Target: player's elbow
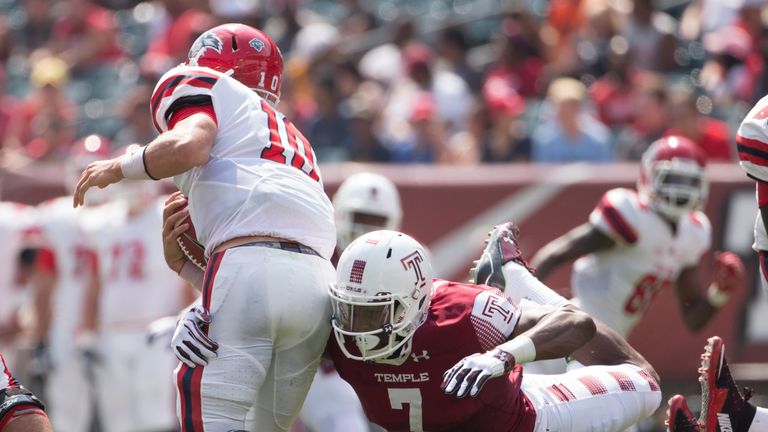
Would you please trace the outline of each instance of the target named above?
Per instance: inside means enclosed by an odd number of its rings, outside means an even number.
[[[178,140],[176,144],[177,153],[176,154],[180,162],[186,166],[201,166],[208,162],[210,155],[210,146],[206,143],[204,139],[191,135],[187,135]]]
[[[591,316],[583,311],[573,312],[576,314],[574,327],[578,330],[580,338],[585,343],[592,339],[596,333],[596,325]]]

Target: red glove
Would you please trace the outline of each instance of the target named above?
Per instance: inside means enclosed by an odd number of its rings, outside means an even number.
[[[716,306],[722,306],[727,300],[731,293],[742,288],[745,282],[745,269],[742,260],[735,254],[731,252],[715,252],[715,261],[714,286],[710,287],[708,295],[710,302]]]

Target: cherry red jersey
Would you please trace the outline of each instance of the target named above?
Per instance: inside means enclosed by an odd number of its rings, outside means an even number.
[[[489,380],[476,399],[469,396],[459,400],[453,395],[446,395],[440,388],[444,372],[466,356],[488,350],[507,340],[514,330],[520,316],[520,308],[497,290],[488,287],[435,280],[436,291],[431,301],[427,320],[418,329],[413,338],[411,354],[401,365],[397,365],[348,359],[341,351],[334,337],[330,338],[329,352],[341,377],[352,385],[361,401],[366,415],[373,422],[391,431],[533,431],[535,414],[531,403],[521,391],[522,371],[518,365],[509,376]],[[355,351],[354,342],[348,339],[349,349]]]

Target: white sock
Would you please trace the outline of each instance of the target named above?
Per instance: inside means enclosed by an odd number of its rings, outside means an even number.
[[[749,428],[748,432],[768,432],[768,409],[757,406],[755,415],[751,424]]]
[[[567,300],[548,287],[531,274],[525,267],[514,261],[510,261],[501,268],[506,281],[505,290],[505,294],[509,295],[514,301],[519,302],[523,299],[527,299],[538,304],[545,304],[559,306],[568,302]]]

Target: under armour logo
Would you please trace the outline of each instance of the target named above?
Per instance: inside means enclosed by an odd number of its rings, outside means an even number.
[[[418,363],[421,359],[428,360],[430,359],[427,350],[422,350],[422,354],[421,355],[417,355],[414,353],[410,354],[414,362]]]

